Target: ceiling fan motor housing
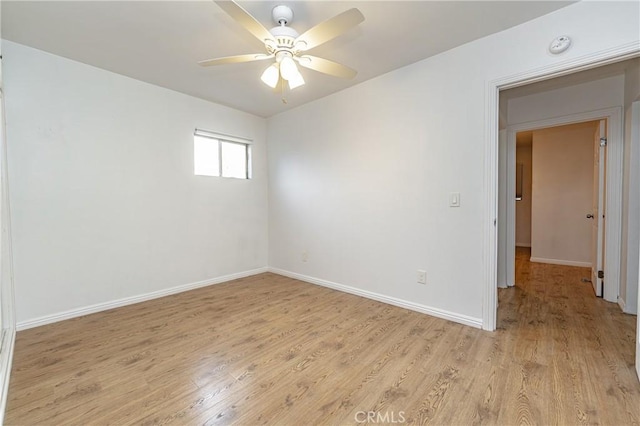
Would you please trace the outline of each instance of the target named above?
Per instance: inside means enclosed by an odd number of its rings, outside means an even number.
[[[293,51],[296,43],[295,42],[299,35],[297,31],[290,27],[282,26],[273,27],[269,32],[273,35],[275,40],[275,44],[268,42],[266,44],[267,49],[271,55],[281,50]]]
[[[287,6],[283,5],[279,5],[274,7],[272,11],[272,16],[275,23],[279,25],[286,24],[290,23],[293,18],[293,13],[292,9]]]

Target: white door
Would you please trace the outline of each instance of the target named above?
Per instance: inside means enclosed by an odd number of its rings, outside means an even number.
[[[603,271],[603,253],[604,231],[604,198],[605,176],[606,125],[605,119],[600,121],[594,134],[594,172],[593,193],[592,212],[586,215],[592,222],[591,254],[592,274],[591,279],[596,296],[602,297],[603,293],[603,280],[599,275],[599,271]]]
[[[498,171],[498,249],[497,276],[497,287],[502,288],[507,288],[507,268],[510,262],[515,260],[507,258],[507,248],[508,244],[507,233],[507,228],[508,224],[507,217],[507,181],[508,177],[507,170],[507,130],[499,130],[498,160],[499,164]]]

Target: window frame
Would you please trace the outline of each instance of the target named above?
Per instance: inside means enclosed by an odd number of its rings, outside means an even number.
[[[194,175],[198,176],[217,177],[231,179],[249,180],[252,179],[252,141],[251,139],[214,132],[209,131],[196,128],[193,135],[194,137]],[[218,161],[219,175],[214,175],[198,174],[195,170],[195,137],[201,137],[216,141],[218,153]],[[223,163],[222,144],[225,143],[244,146],[245,148],[245,166],[246,172],[244,177],[228,176],[223,176]]]

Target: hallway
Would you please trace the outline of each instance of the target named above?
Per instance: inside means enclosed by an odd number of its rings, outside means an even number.
[[[508,392],[516,393],[527,401],[522,403],[541,410],[533,418],[543,418],[553,424],[572,424],[595,421],[604,424],[630,424],[639,421],[640,387],[634,369],[634,357],[636,316],[622,314],[618,305],[596,298],[590,282],[582,282],[581,278],[588,278],[591,271],[587,268],[563,266],[529,262],[530,249],[517,247],[516,252],[516,286],[506,289],[499,289],[498,331],[519,335],[509,349],[514,359],[518,359],[523,367],[516,376],[507,380]],[[532,395],[537,401],[531,401]]]

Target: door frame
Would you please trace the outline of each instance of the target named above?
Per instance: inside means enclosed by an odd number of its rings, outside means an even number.
[[[607,267],[606,272],[606,282],[618,283],[618,285],[604,285],[603,299],[612,302],[618,303],[621,267],[622,210],[623,174],[623,150],[624,146],[623,133],[623,107],[610,108],[568,115],[530,122],[515,124],[507,127],[507,171],[507,194],[515,194],[516,142],[516,134],[523,131],[530,131],[590,121],[606,120],[607,151],[605,173],[605,183],[606,187],[604,227],[606,230],[604,242],[604,263]],[[505,274],[508,286],[515,286],[515,236],[516,220],[515,216],[516,202],[514,196],[507,196],[506,221],[506,233],[504,241],[499,240],[498,245],[505,244],[505,255],[504,264],[506,269]]]
[[[640,50],[636,42],[631,42],[614,48],[608,49],[574,59],[566,60],[539,68],[531,69],[521,73],[508,75],[487,81],[485,90],[486,114],[486,134],[484,139],[485,163],[484,182],[485,204],[483,208],[483,231],[484,239],[483,261],[484,269],[483,273],[482,328],[491,331],[496,330],[497,306],[498,239],[497,231],[498,227],[498,143],[499,121],[499,91],[585,70],[636,57],[640,55]]]
[[[11,218],[9,200],[8,170],[5,109],[5,101],[2,87],[0,87],[0,315],[2,315],[2,328],[0,332],[1,345],[0,356],[0,424],[3,423],[8,396],[9,382],[13,356],[16,332],[13,268],[13,256],[11,230]]]
[[[605,171],[607,170],[605,162],[607,143],[603,146],[602,140],[608,141],[608,120],[600,120],[597,125],[597,129],[594,133],[593,138],[593,168],[594,176],[592,192],[594,196],[592,199],[592,216],[591,237],[593,245],[595,238],[595,247],[591,247],[591,257],[592,261],[591,270],[591,279],[595,294],[604,297],[603,291],[604,277],[599,274],[600,270],[604,271],[604,261],[603,254],[605,243],[604,239],[605,235],[605,222],[606,206],[605,191],[606,177]],[[618,288],[618,300],[622,283],[620,282]],[[620,267],[620,271],[622,274],[622,263],[619,263]],[[593,214],[595,211],[595,218]]]

